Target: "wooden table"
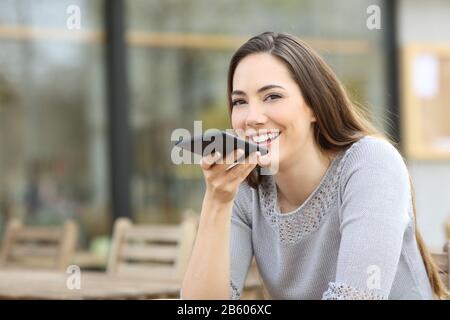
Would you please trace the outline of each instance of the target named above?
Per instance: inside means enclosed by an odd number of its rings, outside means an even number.
[[[76,282],[70,281],[67,286],[68,278],[74,275],[56,271],[34,270],[5,269],[0,271],[0,299],[135,299],[169,297],[176,297],[180,289],[180,284],[174,281],[165,281],[153,279],[147,279],[142,277],[114,276],[99,272],[81,272],[80,285],[80,289],[70,289],[68,288]]]

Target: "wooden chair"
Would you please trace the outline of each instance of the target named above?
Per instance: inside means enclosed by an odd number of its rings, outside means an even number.
[[[179,282],[181,284],[189,259],[194,244],[197,228],[198,218],[195,214],[185,218],[181,224],[177,225],[166,225],[162,224],[148,225],[134,225],[128,218],[119,218],[115,223],[113,234],[113,239],[108,261],[107,270],[108,274],[117,275],[134,276]]]
[[[450,290],[450,279],[449,275],[450,257],[450,241],[449,239],[445,245],[444,244],[443,252],[439,253],[432,253],[432,257],[433,257],[440,271],[440,274],[443,281],[446,285],[447,286],[447,290]]]
[[[0,266],[10,268],[10,267],[33,268],[50,268],[65,271],[67,267],[71,264],[71,260],[76,248],[78,232],[77,224],[71,220],[66,221],[63,226],[24,226],[18,219],[11,219],[6,228],[0,255]]]

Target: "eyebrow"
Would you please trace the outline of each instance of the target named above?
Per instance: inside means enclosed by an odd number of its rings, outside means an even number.
[[[272,84],[270,85],[268,85],[264,86],[257,90],[257,93],[260,93],[274,88],[278,88],[285,89],[281,86]],[[239,90],[235,90],[230,94],[233,95],[245,95],[247,94],[243,91]]]

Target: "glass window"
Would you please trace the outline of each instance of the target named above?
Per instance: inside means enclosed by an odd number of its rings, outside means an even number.
[[[102,30],[103,1],[49,0],[41,1],[25,0],[3,1],[0,4],[0,173],[0,213],[3,222],[13,215],[19,217],[31,224],[56,224],[67,218],[72,218],[79,222],[81,242],[85,243],[89,237],[107,232],[106,209],[108,205],[106,136],[105,127],[103,44],[99,41],[98,32]],[[72,11],[67,11],[70,5],[79,7],[81,15],[81,29],[69,29],[66,22]]]
[[[381,5],[381,1],[324,1],[300,0],[285,1],[263,0],[253,1],[219,0],[215,1],[201,0],[148,0],[127,1],[128,36],[131,97],[131,123],[133,135],[134,159],[132,182],[133,209],[138,221],[178,220],[183,209],[191,208],[199,212],[204,190],[202,173],[198,166],[187,165],[175,166],[170,161],[171,144],[170,139],[172,129],[183,128],[193,131],[193,120],[203,120],[203,129],[210,127],[229,128],[226,100],[226,76],[228,63],[233,52],[249,37],[267,30],[288,32],[304,39],[320,52],[330,64],[355,98],[370,107],[375,115],[374,121],[383,130],[386,125],[381,116],[385,111],[384,85],[385,69],[384,65],[383,30],[369,30],[366,25],[368,17],[367,8],[371,5]]]

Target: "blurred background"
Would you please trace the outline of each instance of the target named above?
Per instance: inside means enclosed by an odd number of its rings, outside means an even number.
[[[283,31],[299,36],[317,50],[333,68],[353,98],[370,109],[376,126],[394,138],[407,162],[415,186],[419,225],[428,246],[439,251],[448,237],[447,225],[450,214],[450,1],[386,0],[282,0],[147,0],[109,1],[93,0],[0,0],[0,233],[4,232],[7,221],[14,216],[31,225],[57,225],[68,219],[74,219],[79,225],[78,250],[104,255],[109,244],[113,222],[119,217],[128,217],[136,223],[179,223],[186,209],[200,212],[204,185],[201,171],[194,165],[174,166],[170,158],[172,148],[171,133],[176,128],[193,129],[193,120],[203,120],[203,130],[212,127],[229,128],[226,100],[226,76],[228,63],[233,52],[250,37],[264,31]],[[378,27],[375,22],[378,7],[380,22]]]

